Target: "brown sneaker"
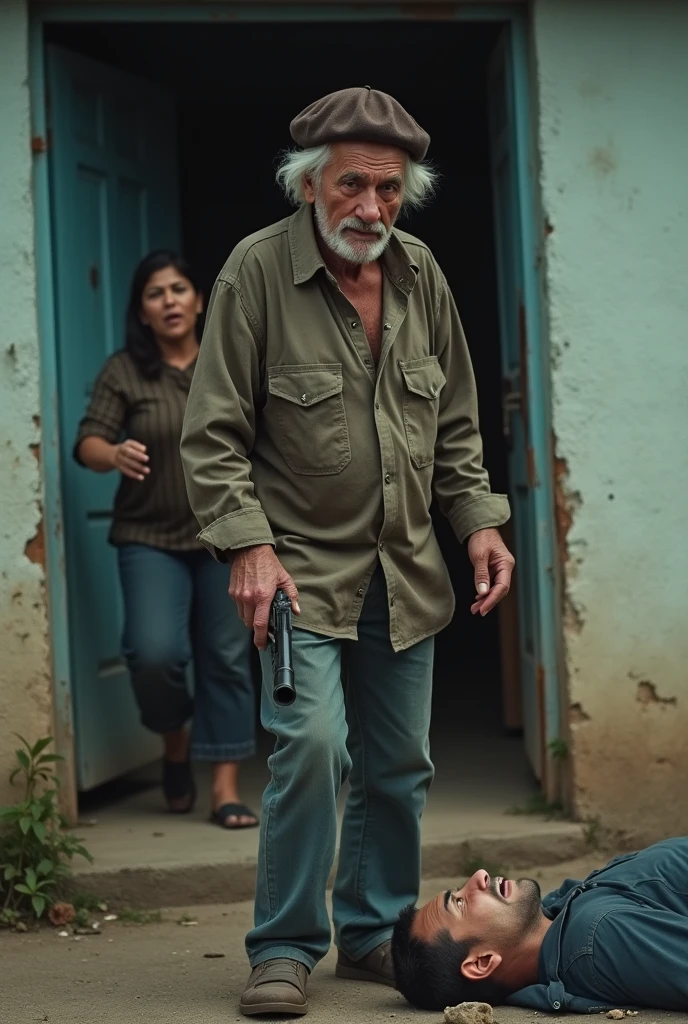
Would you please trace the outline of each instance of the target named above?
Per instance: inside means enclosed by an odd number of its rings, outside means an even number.
[[[306,985],[308,976],[307,968],[298,961],[287,958],[276,958],[262,962],[253,969],[241,998],[240,1009],[243,1014],[248,1016],[264,1014],[286,1014],[303,1015],[307,1013]]]
[[[361,981],[370,981],[395,987],[395,982],[390,939],[375,948],[360,960],[354,961],[349,958],[340,949],[335,972],[337,977]]]

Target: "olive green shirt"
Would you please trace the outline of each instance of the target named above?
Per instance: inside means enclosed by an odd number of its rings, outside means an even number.
[[[242,241],[233,251],[213,288],[198,363],[189,396],[180,448],[190,501],[201,528],[199,539],[221,560],[233,549],[271,543],[299,589],[301,613],[296,625],[332,637],[357,638],[357,623],[370,579],[379,559],[387,580],[392,646],[399,651],[442,629],[451,619],[455,602],[450,581],[434,532],[429,510],[433,493],[460,541],[478,529],[502,525],[510,517],[507,497],[491,494],[479,435],[475,385],[469,354],[456,308],[443,275],[425,244],[396,228],[382,260],[384,336],[377,368],[358,314],[326,268],[315,238],[311,207],[303,206],[294,215]]]

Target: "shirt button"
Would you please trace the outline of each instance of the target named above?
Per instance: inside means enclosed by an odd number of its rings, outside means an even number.
[[[391,475],[388,473],[387,473],[384,478],[386,483],[388,484],[391,483]]]
[[[398,279],[398,283],[401,285],[405,284],[405,278],[402,276],[401,275]]]
[[[359,597],[363,597],[364,595],[364,590],[365,589],[361,588],[357,591]]]
[[[385,323],[384,326],[384,330],[390,330],[391,328],[391,324],[387,323]]]
[[[552,1005],[554,1009],[559,1010],[561,1006],[561,1005],[560,1001],[556,1000],[558,1001],[554,1001]]]
[[[376,401],[375,404],[375,409],[378,410],[380,409],[380,405],[379,401]]]
[[[306,394],[302,394],[300,399],[303,404],[307,403],[307,396]]]
[[[353,328],[357,328],[358,326],[358,321],[355,321],[355,320],[351,322],[351,327]]]
[[[381,542],[379,544],[379,550],[382,552],[384,549],[384,544],[385,543]]]

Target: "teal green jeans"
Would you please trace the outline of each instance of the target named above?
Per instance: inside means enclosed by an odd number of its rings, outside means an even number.
[[[394,653],[390,642],[386,584],[380,568],[372,578],[359,623],[357,641],[335,639],[296,628],[292,636],[297,699],[291,706],[279,707],[272,700],[272,674],[269,651],[261,654],[263,672],[262,723],[277,739],[269,763],[271,778],[263,797],[255,908],[255,926],[245,942],[252,967],[272,957],[294,958],[311,970],[330,948],[331,932],[326,903],[326,888],[336,851],[337,799],[342,784],[348,777],[350,786],[342,828],[338,869],[333,896],[335,943],[351,958],[358,959],[389,938],[401,907],[417,900],[420,875],[420,820],[433,774],[428,737],[431,709],[434,638],[426,639],[406,651]]]

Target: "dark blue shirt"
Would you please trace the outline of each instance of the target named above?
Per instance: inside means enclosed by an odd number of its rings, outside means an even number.
[[[543,899],[543,911],[554,921],[546,934],[540,951],[538,983],[519,991],[506,1000],[510,1004],[545,1011],[598,1012],[612,1008],[649,1007],[671,1010],[688,1010],[688,836],[665,841],[639,852],[619,857],[581,881],[567,880],[560,888]]]

